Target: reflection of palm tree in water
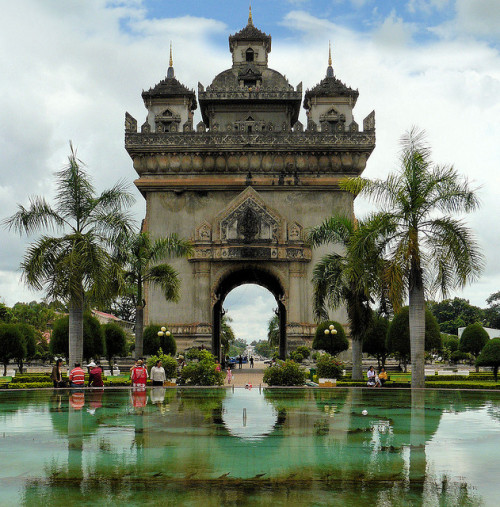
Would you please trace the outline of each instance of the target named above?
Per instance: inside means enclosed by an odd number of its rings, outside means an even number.
[[[83,477],[82,462],[83,440],[83,409],[85,401],[84,392],[74,392],[70,394],[68,412],[68,476],[72,479],[80,483]]]
[[[425,419],[425,391],[412,389],[411,394],[411,420],[410,435],[409,478],[410,490],[415,493],[418,500],[418,505],[422,505],[424,498],[424,489],[426,474],[426,457],[425,448],[426,442]]]

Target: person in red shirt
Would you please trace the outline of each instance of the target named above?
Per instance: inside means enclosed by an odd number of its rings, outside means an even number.
[[[80,367],[80,363],[75,363],[75,366],[71,371],[69,375],[69,379],[71,383],[71,387],[84,387],[85,375],[84,370]]]
[[[131,379],[133,387],[146,387],[147,377],[148,377],[146,368],[143,365],[143,361],[138,359],[136,366],[132,369],[131,374]]]
[[[89,375],[89,386],[94,387],[102,387],[104,386],[102,378],[102,369],[101,369],[99,361],[97,361],[97,364],[93,367],[91,369]]]

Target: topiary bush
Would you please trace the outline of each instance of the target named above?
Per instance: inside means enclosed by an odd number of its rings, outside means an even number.
[[[317,374],[319,378],[332,378],[338,379],[342,378],[345,367],[344,363],[327,353],[320,355],[317,361]]]
[[[489,342],[489,336],[480,323],[475,323],[467,326],[460,337],[459,351],[472,354],[476,358],[478,357],[482,349]]]
[[[493,373],[495,381],[497,381],[498,369],[500,365],[500,338],[494,338],[488,341],[480,353],[477,359],[476,364],[478,366],[489,366],[493,367]]]
[[[164,354],[162,349],[160,348],[156,355],[152,355],[147,361],[147,368],[149,373],[151,372],[151,368],[155,365],[158,360],[162,360],[162,367],[164,368],[166,377],[167,379],[176,378],[177,376],[177,361],[173,356]]]
[[[341,352],[347,350],[349,347],[349,343],[344,330],[340,323],[333,321],[325,321],[318,325],[312,345],[313,349],[318,350],[324,350],[332,355],[336,355]],[[333,325],[337,333],[333,334],[329,333],[325,335],[325,330],[328,330],[330,325]]]
[[[292,360],[288,360],[286,361],[279,361],[273,366],[265,370],[263,378],[263,381],[270,386],[303,386],[305,382],[307,374],[299,365],[299,364]]]

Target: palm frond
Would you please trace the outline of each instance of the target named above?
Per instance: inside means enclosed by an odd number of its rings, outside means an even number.
[[[151,267],[146,274],[145,280],[161,289],[166,300],[176,302],[179,300],[180,280],[177,272],[173,267],[166,263]]]
[[[65,220],[41,197],[32,197],[30,200],[30,205],[28,209],[21,205],[18,205],[18,210],[14,215],[2,221],[2,225],[20,234],[30,234],[38,232],[43,229],[48,229],[55,230],[65,227]]]
[[[350,237],[353,233],[354,228],[354,224],[351,218],[341,215],[333,215],[327,219],[321,224],[310,229],[308,233],[308,241],[314,248],[326,243],[340,243],[346,246]]]

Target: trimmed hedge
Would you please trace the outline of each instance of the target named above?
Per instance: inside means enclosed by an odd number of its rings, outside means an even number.
[[[21,389],[42,388],[48,388],[53,387],[53,382],[51,381],[49,382],[28,382],[24,383],[20,382],[16,383],[11,383],[8,385],[8,389]]]

